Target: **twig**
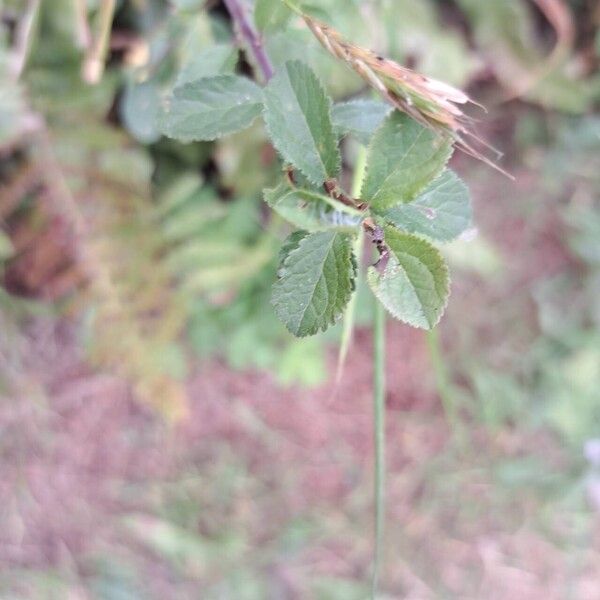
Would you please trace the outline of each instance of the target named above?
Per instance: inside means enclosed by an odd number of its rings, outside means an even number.
[[[539,66],[515,77],[509,84],[510,89],[502,99],[503,103],[525,95],[563,63],[572,49],[575,36],[575,27],[571,10],[560,0],[533,0],[555,30],[556,38],[555,46],[549,55],[541,61]]]
[[[15,33],[15,40],[13,72],[17,80],[20,77],[26,65],[32,45],[32,35],[40,4],[40,0],[29,0],[25,14],[18,24]]]
[[[329,179],[324,182],[323,187],[327,195],[345,205],[353,208],[364,213],[368,207],[368,205],[358,199],[353,199],[348,196],[341,187],[336,179]]]
[[[104,71],[105,60],[110,38],[112,23],[116,4],[116,0],[103,0],[99,9],[97,31],[93,41],[89,48],[82,67],[82,78],[88,83],[93,84],[97,84],[100,80]]]
[[[274,70],[270,60],[265,51],[262,40],[249,21],[248,16],[240,0],[223,0],[231,17],[238,29],[241,36],[251,51],[255,61],[262,73],[265,82],[268,82],[274,74]]]

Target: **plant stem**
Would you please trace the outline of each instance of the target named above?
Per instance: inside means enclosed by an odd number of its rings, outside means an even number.
[[[240,34],[252,53],[256,63],[261,71],[265,82],[268,82],[274,74],[274,70],[269,58],[265,52],[262,40],[250,22],[247,14],[240,0],[224,0],[227,9]]]
[[[373,360],[373,384],[374,418],[375,464],[375,548],[372,583],[372,599],[376,598],[383,557],[383,533],[385,521],[385,390],[386,386],[385,379],[385,310],[379,301],[374,297],[374,315],[373,338],[374,351]]]
[[[385,374],[385,329],[386,315],[385,310],[379,301],[373,296],[374,308],[373,347],[373,399],[374,421],[375,470],[374,485],[375,511],[374,544],[374,555],[372,581],[372,598],[376,598],[378,587],[381,567],[383,559],[383,533],[385,521],[385,395],[386,391]],[[338,380],[348,346],[353,327],[355,304],[357,293],[356,291],[347,310],[345,317],[342,345],[338,362]],[[354,198],[359,198],[367,165],[367,149],[361,145],[356,161],[352,184],[351,193]],[[355,248],[359,252],[358,257],[360,261],[365,236],[361,230]]]
[[[95,37],[85,58],[82,69],[82,77],[87,83],[96,84],[101,80],[104,70],[105,64],[105,60],[109,44],[113,18],[116,4],[116,0],[102,0],[97,18],[98,23]]]
[[[365,146],[361,145],[358,152],[354,169],[354,173],[352,182],[351,193],[354,198],[359,198],[365,174],[366,174],[367,158],[367,151]]]
[[[359,267],[356,282],[356,288],[347,306],[343,320],[343,326],[337,365],[336,382],[336,387],[340,383],[345,362],[352,339],[354,328],[357,300],[361,283],[361,276],[360,265],[363,254],[364,244],[364,233],[360,228],[357,237],[354,243],[353,250]],[[361,190],[364,177],[366,170],[367,152],[365,147],[361,145],[359,149],[354,170],[351,191],[352,196],[355,198],[359,197]]]
[[[303,13],[301,9],[294,3],[290,0],[282,0],[283,4],[284,4],[291,10],[301,16],[303,16]]]
[[[86,0],[73,0],[73,8],[75,20],[75,26],[76,44],[78,48],[87,51],[91,43],[91,33],[88,20],[88,12]]]
[[[29,0],[24,16],[18,23],[15,32],[14,64],[13,67],[15,78],[18,79],[21,75],[26,66],[33,42],[34,32],[36,28],[36,21],[38,17],[40,5],[40,0]]]

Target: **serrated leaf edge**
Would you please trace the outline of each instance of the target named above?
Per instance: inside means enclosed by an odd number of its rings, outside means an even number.
[[[448,305],[452,289],[452,280],[448,264],[438,248],[427,238],[421,235],[408,232],[401,230],[392,224],[388,226],[396,229],[401,233],[419,240],[427,245],[438,253],[442,259],[442,267],[447,285],[447,292],[445,296],[444,301],[440,308],[436,321],[431,324],[424,313],[422,316],[429,324],[428,328],[403,317],[398,314],[384,303],[379,297],[377,291],[372,284],[371,277],[373,273],[381,277],[374,266],[369,267],[367,280],[373,293],[389,314],[396,319],[412,327],[425,330],[430,330],[437,326],[443,316]]]
[[[331,111],[333,103],[331,98],[327,92],[320,79],[311,67],[303,61],[296,59],[287,61],[284,66],[287,70],[287,65],[294,63],[300,64],[307,67],[316,80],[318,88],[322,93],[326,101],[328,114],[331,127],[332,135],[336,135],[333,123]],[[266,116],[267,109],[266,102],[263,102],[263,108],[262,112],[263,120],[269,139],[277,151],[284,161],[293,164],[284,154],[278,145],[274,138]],[[336,139],[337,158],[335,168],[336,177],[341,169],[341,153],[339,148],[339,144]],[[294,165],[313,185],[320,186],[326,181],[315,181],[311,176],[298,166]],[[323,162],[320,154],[318,153],[319,159],[323,167],[323,171],[326,172],[325,164]]]
[[[374,213],[382,214],[373,208],[373,202],[376,197],[368,199],[364,198],[364,187],[368,179],[370,166],[369,164],[374,145],[379,135],[389,119],[397,112],[403,114],[405,114],[394,108],[386,117],[374,132],[367,148],[367,163],[363,180],[363,184],[361,188],[361,200],[368,203]],[[447,167],[447,165],[453,154],[454,150],[453,143],[450,143],[448,156],[442,165],[438,173],[418,189],[413,198],[409,200],[399,200],[398,203],[408,203],[415,199],[429,184],[437,179]],[[391,177],[392,173],[389,173],[382,184],[380,185],[380,189],[387,180]],[[438,134],[439,138],[443,140],[445,136]],[[447,136],[447,140],[451,142],[452,138]],[[432,131],[425,127],[423,131]],[[423,133],[422,131],[419,136]]]
[[[278,257],[278,274],[289,254],[290,254],[297,249],[301,241],[311,233],[306,230],[296,230],[291,233],[283,242],[280,249]]]
[[[436,177],[429,181],[425,188],[412,199],[408,201],[400,201],[386,209],[383,213],[373,210],[373,214],[380,220],[389,226],[394,228],[403,233],[422,239],[431,243],[435,249],[435,244],[447,244],[457,240],[463,234],[460,233],[451,238],[443,240],[420,232],[416,233],[403,228],[395,222],[389,220],[387,213],[400,205],[404,206],[408,206],[417,201],[422,193],[431,185],[432,185],[442,177],[447,170],[456,176],[459,181],[466,189],[469,201],[470,211],[469,224],[464,231],[473,225],[473,216],[472,197],[469,188],[461,177],[451,168],[445,166],[441,172]]]
[[[285,320],[280,314],[278,309],[284,305],[278,302],[271,295],[271,304],[274,308],[275,312],[280,320],[289,332],[296,337],[300,338],[309,337],[316,334],[320,331],[323,332],[336,323],[341,318],[348,303],[352,295],[356,290],[356,280],[358,272],[358,263],[351,245],[349,245],[350,252],[349,253],[351,270],[350,283],[350,291],[348,299],[338,314],[334,314],[330,320],[325,322],[314,331],[300,334],[290,330]],[[292,256],[299,250],[306,238],[313,234],[302,230],[292,233],[305,233],[305,235],[297,241],[295,246],[290,248],[281,259],[277,274],[278,280],[286,276],[286,265]],[[351,234],[336,232],[332,240],[332,244],[335,236],[339,235],[347,238],[350,243]]]
[[[264,110],[264,92],[256,83],[249,78],[234,74],[222,74],[213,76],[203,77],[196,80],[186,82],[173,88],[170,94],[167,98],[163,98],[161,105],[161,111],[158,116],[157,123],[158,128],[162,135],[166,137],[183,143],[187,143],[205,141],[214,141],[223,137],[236,134],[251,127]],[[204,80],[230,79],[231,78],[243,79],[255,86],[260,93],[261,101],[257,102],[248,103],[248,105],[262,105],[262,109],[245,125],[237,129],[230,131],[218,133],[213,136],[205,136],[199,137],[194,135],[190,136],[173,136],[165,130],[163,118],[164,120],[169,114],[165,108],[171,101],[177,90],[194,85]]]

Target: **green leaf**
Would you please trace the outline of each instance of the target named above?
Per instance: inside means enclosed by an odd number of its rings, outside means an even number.
[[[354,100],[349,102],[334,104],[332,111],[332,119],[335,131],[339,136],[349,134],[354,136],[358,141],[365,145],[369,144],[373,134],[393,108],[388,104],[379,101],[371,100]]]
[[[317,77],[308,66],[298,61],[289,61],[281,68],[265,89],[265,119],[268,131],[273,144],[286,161],[298,168],[313,184],[320,185],[327,179],[336,177],[340,168],[341,160],[337,139],[334,133],[330,113],[331,101],[325,93]]]
[[[287,22],[292,14],[289,8],[280,0],[255,0],[254,19],[257,29],[262,32],[272,32],[281,29]]]
[[[354,291],[357,266],[352,250],[352,236],[333,231],[327,231],[300,236],[296,235],[292,243],[287,244],[287,250],[278,272],[278,279],[273,288],[272,301],[277,315],[292,334],[301,337],[315,334],[320,330],[326,330],[340,316]]]
[[[160,100],[158,86],[152,81],[146,81],[141,83],[128,82],[120,102],[121,117],[129,132],[141,143],[148,144],[156,142],[162,135],[157,127],[157,120],[160,110]]]
[[[469,191],[460,178],[453,172],[447,169],[422,192],[414,201],[407,203],[401,203],[393,207],[384,214],[385,218],[398,228],[409,232],[424,235],[439,242],[448,242],[454,240],[471,225],[472,212]]]
[[[352,209],[316,191],[297,188],[291,188],[285,183],[281,183],[277,188],[264,190],[264,199],[268,205],[286,220],[297,227],[311,232],[335,228],[340,229],[355,228],[360,222],[363,216],[360,212]]]
[[[229,44],[214,44],[191,57],[188,61],[184,63],[177,77],[177,86],[204,78],[233,73],[238,60],[238,50]]]
[[[249,79],[232,75],[220,75],[188,83],[176,88],[160,121],[160,128],[165,135],[185,142],[203,140],[212,140],[249,127],[262,110],[262,90]]]
[[[400,202],[410,202],[433,179],[440,174],[452,154],[452,146],[448,138],[443,137],[418,123],[403,113],[394,111],[374,134],[369,149],[367,173],[362,190],[361,199],[370,203],[374,211],[383,211]]]
[[[447,303],[450,284],[447,266],[440,252],[428,242],[413,235],[400,232],[388,225],[385,229],[385,242],[389,250],[389,259],[382,273],[377,267],[370,267],[368,274],[369,283],[375,295],[393,316],[410,325],[425,329],[432,329],[439,321]]]
[[[309,235],[309,232],[301,230],[297,230],[299,231],[292,232],[284,241],[279,252],[279,260],[280,266],[284,262],[288,255],[299,247],[300,243],[303,239]]]

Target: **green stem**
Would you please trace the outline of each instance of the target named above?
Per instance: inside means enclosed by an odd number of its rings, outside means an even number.
[[[375,456],[375,476],[374,481],[375,515],[374,556],[372,582],[372,597],[376,598],[379,582],[380,572],[383,559],[383,533],[385,521],[385,367],[385,328],[386,316],[384,308],[377,299],[373,297],[374,303],[373,354],[374,434]],[[351,193],[354,198],[359,198],[367,165],[367,151],[365,147],[361,146],[357,157],[352,184]],[[357,294],[356,291],[346,313],[338,369],[338,378],[349,343],[353,327],[355,304]],[[364,236],[361,231],[357,240],[355,250],[359,251],[358,258],[362,255]]]
[[[356,240],[355,239],[353,250],[359,266],[356,284],[356,289],[350,300],[344,313],[342,334],[338,356],[336,379],[336,387],[340,383],[345,362],[352,338],[354,327],[356,312],[356,307],[361,281],[360,264],[363,253],[364,245],[364,235],[362,229],[359,228]],[[361,145],[359,149],[354,170],[351,191],[353,197],[358,198],[360,194],[364,177],[366,172],[367,152],[365,147]],[[361,211],[356,211],[362,215]]]
[[[374,354],[373,363],[374,377],[373,381],[374,403],[374,430],[375,452],[375,548],[372,583],[372,599],[376,598],[377,594],[380,573],[383,560],[383,533],[385,521],[385,394],[386,390],[385,375],[385,323],[386,319],[385,310],[379,301],[374,297],[374,321],[373,334]]]
[[[357,155],[352,184],[351,193],[354,198],[359,198],[365,174],[366,174],[367,158],[367,151],[365,146],[361,145]]]
[[[290,0],[281,0],[289,9],[301,16],[303,16],[304,13],[302,11],[295,3]]]
[[[321,194],[305,188],[299,188],[291,184],[290,185],[291,189],[297,190],[301,189],[303,195],[311,199],[322,201],[328,204],[336,210],[356,217],[362,217],[366,213],[358,209],[338,201],[324,194]]]
[[[40,5],[40,0],[29,0],[26,10],[22,18],[17,25],[15,33],[15,46],[14,51],[15,59],[14,72],[17,79],[21,76],[26,66],[31,50],[36,32]]]

